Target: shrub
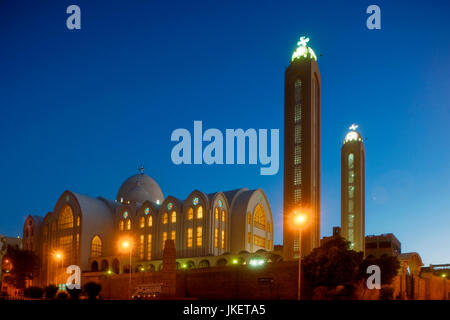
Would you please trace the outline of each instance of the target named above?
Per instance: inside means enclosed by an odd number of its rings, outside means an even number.
[[[90,300],[96,300],[96,299],[98,295],[101,291],[101,285],[95,282],[89,282],[84,285],[84,289],[87,295]]]
[[[76,300],[78,300],[82,292],[82,290],[80,289],[67,289],[68,294],[70,295],[71,299]]]
[[[48,299],[54,299],[56,294],[58,290],[58,287],[54,285],[49,285],[44,289],[45,293],[45,297]]]
[[[62,291],[63,292],[59,292],[56,297],[56,299],[61,300],[66,300],[68,298],[68,294],[66,292]]]
[[[394,291],[393,287],[387,286],[386,287],[382,287],[380,291],[380,300],[393,300]]]
[[[33,286],[24,289],[24,296],[29,298],[40,299],[42,298],[43,294],[43,289],[39,287]]]

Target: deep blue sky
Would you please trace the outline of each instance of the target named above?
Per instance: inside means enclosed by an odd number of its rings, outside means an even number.
[[[450,263],[450,174],[449,41],[450,25],[448,1],[169,1],[37,1],[1,0],[0,5],[0,204],[0,234],[19,235],[27,214],[46,215],[64,190],[114,199],[121,182],[137,171],[138,163],[143,162],[147,173],[157,181],[165,194],[183,198],[195,189],[210,192],[240,187],[263,188],[269,197],[275,220],[275,243],[282,243],[282,172],[284,72],[300,35],[307,35],[319,58],[322,80],[322,236],[331,234],[332,227],[340,224],[340,147],[348,127],[353,122],[359,124],[366,141],[366,234],[394,233],[402,242],[402,252],[417,251],[426,263]],[[260,165],[224,166],[175,166],[170,159],[172,131],[178,128],[193,130],[193,120],[203,120],[203,128],[280,128],[280,172],[273,176],[259,176]],[[82,30],[70,31],[65,27],[66,9],[69,4],[79,4],[82,11]],[[371,31],[366,28],[366,7],[378,3],[382,14],[382,29]]]

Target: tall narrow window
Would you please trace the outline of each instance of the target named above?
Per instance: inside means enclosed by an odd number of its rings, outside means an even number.
[[[145,217],[141,217],[140,220],[140,228],[144,228],[145,226]]]
[[[203,207],[201,206],[200,205],[197,209],[197,219],[202,219],[203,217]]]
[[[168,213],[166,212],[163,213],[162,222],[163,224],[167,224],[168,222]]]
[[[147,221],[147,225],[148,227],[152,227],[152,216],[150,216],[146,219],[149,219]]]
[[[294,114],[294,122],[296,122],[301,120],[302,94],[302,83],[300,79],[297,79],[295,82],[294,86],[295,98],[294,96],[295,101]]]
[[[176,211],[172,211],[171,216],[171,223],[176,223]]]
[[[349,185],[351,186],[348,186],[348,195],[349,199],[352,199],[354,196],[354,191],[355,187],[353,185]]]
[[[219,208],[216,207],[215,210],[215,219],[218,220],[219,220]]]
[[[252,221],[252,216],[250,212],[248,215],[248,224],[251,225]]]
[[[266,222],[265,211],[262,205],[260,204],[259,204],[255,207],[254,212],[254,226],[263,230],[265,230],[266,226]]]
[[[301,145],[295,145],[294,148],[294,165],[298,165],[301,164]]]
[[[93,237],[91,244],[91,257],[98,257],[102,256],[102,243],[101,238],[97,235]]]
[[[217,228],[215,228],[214,237],[214,247],[217,248],[218,248],[219,244],[219,229]]]
[[[259,235],[254,235],[254,244],[261,247],[265,248],[265,238],[258,236]]]
[[[222,210],[222,222],[225,222],[226,220],[226,211],[224,210]]]
[[[201,247],[202,245],[202,227],[200,226],[198,226],[196,230],[196,245],[197,247]]]
[[[126,224],[126,228],[127,230],[131,230],[131,219],[127,219]]]
[[[150,260],[151,260],[152,243],[152,234],[148,234],[147,237],[147,259]]]
[[[187,231],[186,236],[187,234],[187,247],[190,248],[192,247],[193,243],[193,230],[192,228],[188,228]]]
[[[59,227],[60,230],[72,228],[74,227],[74,219],[73,212],[70,206],[66,205],[65,204],[59,215],[58,221]]]
[[[352,153],[351,152],[348,156],[348,167],[349,169],[353,169],[354,167],[354,154]]]
[[[143,260],[144,258],[144,235],[140,235],[140,259]]]
[[[162,242],[161,246],[162,250],[164,250],[165,244],[166,239],[167,241],[167,232],[163,232],[162,235]]]
[[[294,185],[301,185],[301,168],[299,167],[295,167],[294,170]]]
[[[175,242],[176,238],[176,232],[177,231],[173,230],[171,232],[171,240],[174,240]]]
[[[294,143],[296,144],[300,144],[301,142],[301,128],[300,124],[296,124],[298,125],[295,125],[294,130]]]
[[[348,183],[353,183],[354,181],[354,171],[352,170],[349,171]]]
[[[188,220],[192,220],[193,218],[193,208],[189,208],[187,214],[187,218]]]
[[[123,231],[124,229],[124,222],[122,219],[119,223],[119,227],[120,231]]]
[[[225,230],[222,230],[221,233],[221,248],[224,249],[225,249]]]
[[[295,204],[300,203],[301,199],[301,189],[295,189],[294,192],[294,202],[297,203]]]

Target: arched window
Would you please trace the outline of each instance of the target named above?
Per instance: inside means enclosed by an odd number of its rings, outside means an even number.
[[[196,217],[198,219],[202,219],[203,217],[203,208],[204,207],[200,206],[197,208],[197,212]]]
[[[187,242],[186,240],[187,244],[187,248],[191,248],[193,244],[193,229],[191,228],[187,228],[186,237]]]
[[[217,206],[215,209],[215,219],[218,220],[219,220],[219,209]]]
[[[193,208],[189,208],[187,214],[187,218],[188,220],[192,220],[193,218]]]
[[[145,226],[145,217],[141,217],[140,220],[140,228],[144,228]]]
[[[66,229],[73,228],[74,224],[73,226],[74,221],[73,212],[70,206],[66,205],[65,205],[61,211],[59,217],[58,221],[59,227],[60,230]]]
[[[152,216],[149,216],[147,221],[147,225],[148,227],[152,227]]]
[[[200,226],[199,225],[196,229],[196,245],[197,247],[201,247],[202,245],[202,227]]]
[[[124,229],[124,222],[122,219],[119,223],[119,227],[120,231],[123,231]]]
[[[171,223],[176,223],[176,211],[172,211],[171,216]]]
[[[162,222],[163,224],[167,224],[168,222],[168,213],[166,212],[164,212],[162,218]]]
[[[351,152],[348,156],[348,167],[349,169],[353,169],[354,167],[354,154],[352,153]]]
[[[127,230],[131,230],[131,219],[127,219],[126,222],[126,228]]]
[[[254,214],[254,223],[255,227],[265,230],[266,226],[266,222],[265,211],[262,205],[260,204],[259,204],[255,207]]]
[[[226,220],[226,211],[224,210],[222,210],[222,222],[225,222]]]
[[[91,244],[91,257],[98,257],[102,256],[102,242],[101,238],[97,235],[93,237]]]
[[[166,239],[167,241],[167,232],[163,232],[162,235],[162,239],[161,237],[162,242],[161,246],[162,250],[164,250],[165,244]]]

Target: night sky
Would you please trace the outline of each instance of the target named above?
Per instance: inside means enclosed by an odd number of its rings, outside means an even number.
[[[159,183],[165,196],[184,198],[195,188],[208,193],[241,187],[262,188],[269,197],[275,221],[275,244],[282,244],[282,206],[284,73],[299,37],[306,34],[317,55],[322,77],[322,146],[321,235],[330,235],[333,226],[340,225],[340,149],[348,127],[355,122],[366,139],[366,234],[394,233],[402,244],[402,252],[418,251],[425,264],[450,263],[450,113],[449,62],[450,6],[448,1],[186,1],[80,1],[43,1],[1,0],[0,5],[0,204],[0,234],[20,236],[26,215],[45,215],[65,190],[114,199],[122,182],[136,171],[142,161],[146,173]],[[280,128],[280,170],[276,176],[260,176],[260,165],[174,165],[171,160],[171,132],[178,128],[186,128],[193,133],[193,120],[203,120],[203,129],[218,128],[224,133],[227,128]],[[72,4],[80,5],[82,13],[82,30],[69,31],[66,27],[66,7]],[[381,30],[367,30],[365,9],[373,3],[381,7]]]

